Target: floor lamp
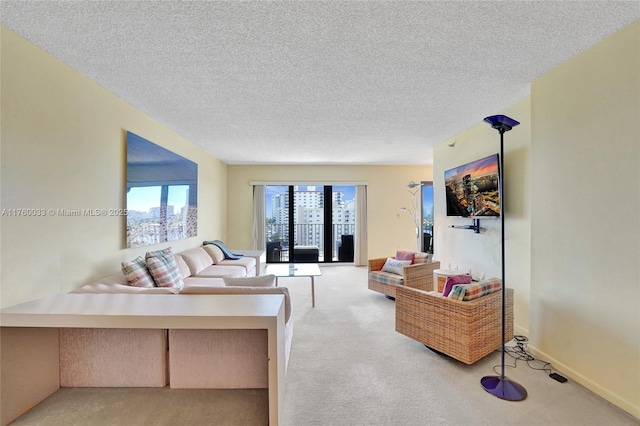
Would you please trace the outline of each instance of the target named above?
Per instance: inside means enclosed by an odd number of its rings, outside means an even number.
[[[505,296],[506,291],[505,274],[505,217],[503,185],[504,175],[504,158],[503,151],[504,133],[510,130],[521,123],[504,115],[487,116],[484,120],[500,133],[500,172],[502,176],[499,180],[499,191],[501,207],[500,218],[501,216],[501,248],[502,252],[501,271],[502,286],[501,295],[502,313],[501,317],[502,325],[501,330],[502,334],[501,353],[501,372],[499,376],[486,376],[481,379],[481,385],[488,392],[501,399],[512,401],[517,401],[524,400],[527,395],[526,389],[521,385],[505,376],[504,372],[505,368]]]
[[[406,211],[410,214],[415,226],[417,248],[417,252],[422,252],[421,243],[420,222],[418,205],[417,196],[418,192],[423,184],[412,181],[407,185],[406,184],[407,190],[412,194],[412,201],[411,210],[405,207],[400,208],[402,211]]]

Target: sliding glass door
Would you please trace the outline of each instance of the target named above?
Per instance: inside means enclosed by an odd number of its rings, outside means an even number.
[[[434,211],[433,204],[434,206],[433,197],[433,182],[422,182],[421,190],[422,208],[422,235],[423,239],[422,244],[422,251],[424,252],[433,253],[433,215]]]
[[[265,190],[265,214],[266,220],[265,233],[267,262],[299,262],[325,263],[330,262],[353,262],[353,245],[355,229],[355,186],[312,186],[302,185],[276,186],[266,185]]]

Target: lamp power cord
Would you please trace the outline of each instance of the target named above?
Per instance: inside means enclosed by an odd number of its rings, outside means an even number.
[[[567,381],[565,377],[555,372],[551,365],[551,363],[535,357],[527,351],[527,347],[528,337],[520,335],[514,335],[515,346],[509,346],[505,345],[505,354],[509,355],[513,360],[513,366],[505,363],[505,367],[516,368],[519,361],[526,363],[530,369],[543,371],[556,381],[563,383]],[[501,365],[497,365],[493,367],[496,374],[499,374],[497,368],[501,368]]]

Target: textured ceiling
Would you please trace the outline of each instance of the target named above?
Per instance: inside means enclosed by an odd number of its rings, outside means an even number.
[[[533,79],[640,17],[639,1],[548,1],[310,2],[44,1],[0,1],[1,23],[228,164],[432,164],[432,147],[526,97]]]

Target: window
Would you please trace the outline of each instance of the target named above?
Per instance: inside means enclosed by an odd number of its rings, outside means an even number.
[[[355,232],[355,186],[305,186],[301,185],[281,186],[266,185],[265,190],[265,237],[268,262],[296,262],[295,246],[309,246],[318,248],[318,262],[353,261],[353,236]],[[350,240],[350,243],[343,244],[343,240]]]
[[[434,212],[433,207],[433,182],[422,182],[421,190],[422,206],[422,233],[423,237],[422,246],[422,251],[426,252],[433,253],[433,216]]]

